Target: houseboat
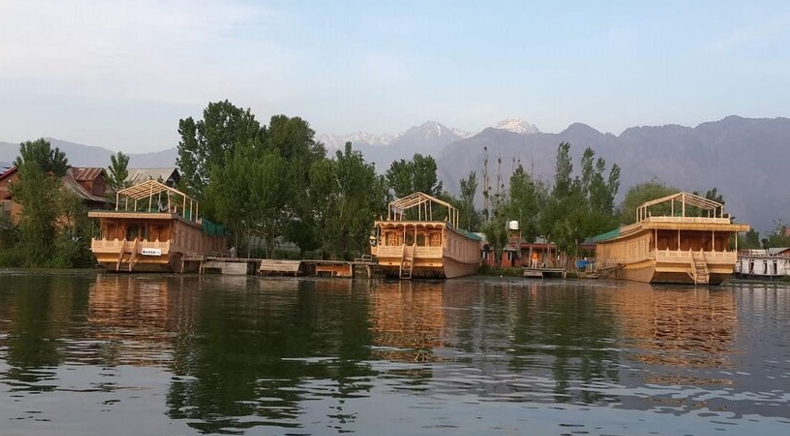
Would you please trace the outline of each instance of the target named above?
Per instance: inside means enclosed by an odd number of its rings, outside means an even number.
[[[598,269],[616,269],[615,277],[639,282],[658,283],[701,284],[718,285],[732,275],[737,259],[737,233],[750,230],[748,225],[733,223],[732,218],[724,213],[722,204],[693,194],[682,192],[644,203],[636,209],[636,222],[596,237],[596,261]],[[733,240],[735,248],[730,247]]]
[[[757,249],[746,250],[740,253],[738,260],[735,266],[735,276],[740,278],[755,279],[765,279],[769,280],[786,278],[790,278],[790,247],[785,247],[781,248]]]
[[[385,276],[409,280],[413,277],[436,278],[453,278],[475,274],[480,263],[480,237],[458,228],[458,210],[448,203],[424,193],[418,192],[388,203],[387,219],[376,221],[374,233],[371,237],[371,253],[377,260]]]
[[[99,264],[111,271],[146,272],[182,272],[197,270],[200,259],[210,255],[219,255],[226,252],[226,241],[223,228],[199,216],[199,203],[183,193],[155,180],[148,180],[134,186],[118,191],[116,195],[115,210],[95,210],[89,212],[89,217],[98,219],[100,223],[100,236],[92,240],[91,249]]]

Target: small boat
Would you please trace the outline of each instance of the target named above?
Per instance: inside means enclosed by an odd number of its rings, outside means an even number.
[[[732,223],[732,218],[723,213],[723,204],[693,194],[682,192],[644,203],[636,209],[637,222],[595,237],[597,269],[611,269],[615,271],[614,277],[634,281],[652,283],[705,284],[718,285],[732,275],[737,258],[737,233],[750,230],[748,225]],[[730,245],[734,239],[736,248],[731,249]]]
[[[413,277],[434,278],[453,278],[475,274],[480,264],[480,237],[474,234],[458,228],[458,210],[448,203],[424,193],[418,192],[389,203],[387,219],[375,221],[375,233],[371,238],[371,253],[377,260],[385,276],[409,280]],[[443,217],[435,220],[434,216]]]
[[[200,260],[210,255],[220,255],[227,252],[223,228],[199,216],[199,204],[184,193],[155,180],[149,180],[119,191],[116,195],[115,210],[96,210],[88,212],[89,217],[100,219],[100,237],[92,239],[91,249],[99,264],[111,271],[146,272],[185,272],[198,269]]]
[[[758,249],[752,249],[741,253],[735,266],[735,276],[740,278],[753,279],[764,279],[769,280],[786,278],[790,278],[790,247],[784,247],[782,248]]]

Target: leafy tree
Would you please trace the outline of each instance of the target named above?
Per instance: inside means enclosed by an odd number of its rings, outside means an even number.
[[[60,178],[67,170],[68,164],[65,154],[57,149],[52,150],[49,142],[43,139],[24,142],[20,145],[20,155],[14,162],[19,172],[19,181],[10,185],[10,190],[15,199],[22,207],[20,226],[22,248],[30,266],[42,265],[51,255],[57,232],[57,221],[61,211],[60,191],[62,184]]]
[[[382,213],[386,207],[387,193],[383,177],[377,175],[373,164],[367,163],[359,151],[355,151],[349,141],[342,151],[337,151],[334,159],[315,162],[311,171],[311,181],[314,185],[310,190],[318,196],[316,203],[319,207],[316,212],[318,230],[321,235],[321,248],[332,257],[349,259],[368,250],[368,237],[372,229],[375,216]]]
[[[238,146],[234,153],[228,150],[224,159],[225,165],[214,167],[211,176],[212,183],[207,186],[206,197],[210,199],[217,218],[228,227],[236,238],[236,246],[243,248],[251,235],[260,236],[266,240],[270,255],[275,240],[282,233],[282,219],[280,212],[285,202],[285,192],[283,188],[285,177],[285,162],[276,150],[267,149],[253,140]]]
[[[252,140],[258,140],[265,133],[249,109],[245,110],[237,107],[226,100],[209,104],[203,111],[203,119],[196,122],[192,117],[180,120],[178,131],[181,137],[178,147],[178,155],[177,164],[181,170],[181,188],[201,200],[202,195],[214,167],[223,166],[226,158],[232,156],[236,146],[240,144],[246,144]]]
[[[128,168],[129,156],[120,151],[115,154],[110,156],[111,163],[108,167],[108,186],[112,191],[116,192],[128,187],[129,183],[127,180],[129,176]]]
[[[759,233],[753,229],[751,229],[743,235],[739,235],[738,248],[741,249],[760,249],[761,247]]]
[[[24,165],[30,167],[35,166],[40,172],[49,173],[57,177],[61,177],[65,175],[68,169],[68,161],[64,152],[60,151],[57,147],[53,150],[49,141],[43,138],[33,141],[28,141],[20,143],[20,153],[14,162],[14,166],[21,169]]]
[[[442,182],[438,180],[436,162],[432,156],[424,156],[416,153],[410,161],[402,160],[394,161],[386,173],[386,179],[389,187],[394,193],[396,197],[400,198],[415,192],[421,192],[433,196],[437,196],[441,194],[443,189]]]
[[[476,230],[480,228],[481,218],[479,212],[475,210],[474,201],[478,186],[476,172],[472,171],[466,178],[460,180],[460,187],[461,195],[457,205],[459,212],[459,222],[462,227],[468,230]]]
[[[545,188],[541,183],[537,182],[524,170],[523,166],[519,164],[510,179],[509,195],[510,201],[507,207],[507,215],[508,219],[516,220],[520,223],[521,235],[524,240],[532,242],[538,234],[539,230],[539,220],[542,203],[545,201]]]
[[[621,207],[621,217],[620,219],[623,224],[630,224],[636,222],[636,209],[645,202],[677,193],[678,189],[669,186],[656,180],[652,180],[631,187],[626,194]]]

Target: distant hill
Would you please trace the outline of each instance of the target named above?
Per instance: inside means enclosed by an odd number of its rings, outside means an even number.
[[[519,159],[527,171],[532,171],[534,176],[550,182],[553,177],[557,145],[562,141],[571,142],[574,168],[578,171],[579,157],[588,145],[611,166],[615,162],[622,168],[620,197],[634,184],[655,179],[684,190],[705,192],[715,186],[724,196],[726,209],[738,219],[763,232],[774,228],[773,219],[790,219],[790,172],[786,170],[790,162],[790,118],[754,119],[731,116],[719,121],[703,123],[693,128],[674,125],[629,128],[618,136],[602,133],[586,125],[575,123],[559,134],[537,133],[524,136],[497,129],[487,129],[470,138],[448,144],[436,159],[447,190],[458,193],[459,180],[475,169],[481,181],[484,147],[488,149],[489,161],[488,170],[490,183],[495,184],[498,171],[497,161],[501,156],[501,174],[506,185],[513,168],[513,158]]]
[[[65,152],[70,164],[75,166],[98,167],[107,167],[110,163],[110,156],[117,152],[101,147],[91,146],[75,143],[53,138],[48,138],[53,148],[56,147]],[[139,153],[127,153],[130,157],[130,167],[162,167],[175,166],[177,155],[177,148],[171,148],[159,152]],[[12,162],[18,156],[19,144],[0,142],[0,161]]]
[[[786,170],[790,162],[790,118],[754,119],[731,116],[718,121],[703,123],[693,128],[675,125],[632,127],[617,135],[602,133],[585,124],[575,123],[560,133],[541,133],[529,123],[512,120],[503,121],[498,128],[488,128],[468,138],[436,122],[426,122],[391,138],[387,144],[354,143],[354,149],[361,150],[367,161],[375,162],[379,172],[385,172],[393,160],[407,159],[417,152],[436,157],[443,185],[453,194],[459,194],[459,180],[473,170],[477,172],[481,192],[484,146],[488,149],[490,182],[495,185],[499,166],[505,186],[517,160],[537,178],[550,182],[553,177],[557,145],[564,141],[571,142],[574,168],[578,170],[579,158],[585,147],[589,146],[610,165],[616,163],[622,167],[620,199],[630,186],[654,178],[683,190],[704,192],[714,187],[724,195],[727,210],[741,222],[747,222],[761,232],[774,229],[774,219],[790,220],[790,173]],[[69,162],[76,166],[108,166],[113,151],[100,147],[93,147],[50,138],[53,145],[66,152]],[[153,153],[129,154],[131,167],[162,167],[175,165],[177,150],[173,148]],[[18,153],[19,145],[0,142],[0,164],[14,161]]]

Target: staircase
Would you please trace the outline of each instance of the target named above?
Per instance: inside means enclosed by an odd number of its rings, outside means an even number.
[[[701,251],[691,251],[692,258],[691,263],[691,267],[692,271],[691,275],[695,285],[707,285],[709,282],[709,272],[706,261],[704,257],[704,253]]]
[[[122,266],[125,262],[128,266],[128,271],[132,273],[134,265],[136,262],[137,249],[139,241],[136,239],[132,241],[127,241],[125,238],[122,242],[121,248],[116,266],[116,272],[120,271]],[[132,242],[130,249],[128,246],[128,242]],[[128,259],[125,258],[128,253]]]
[[[399,275],[401,280],[410,280],[412,277],[414,254],[416,245],[408,246],[404,244],[403,249]]]

